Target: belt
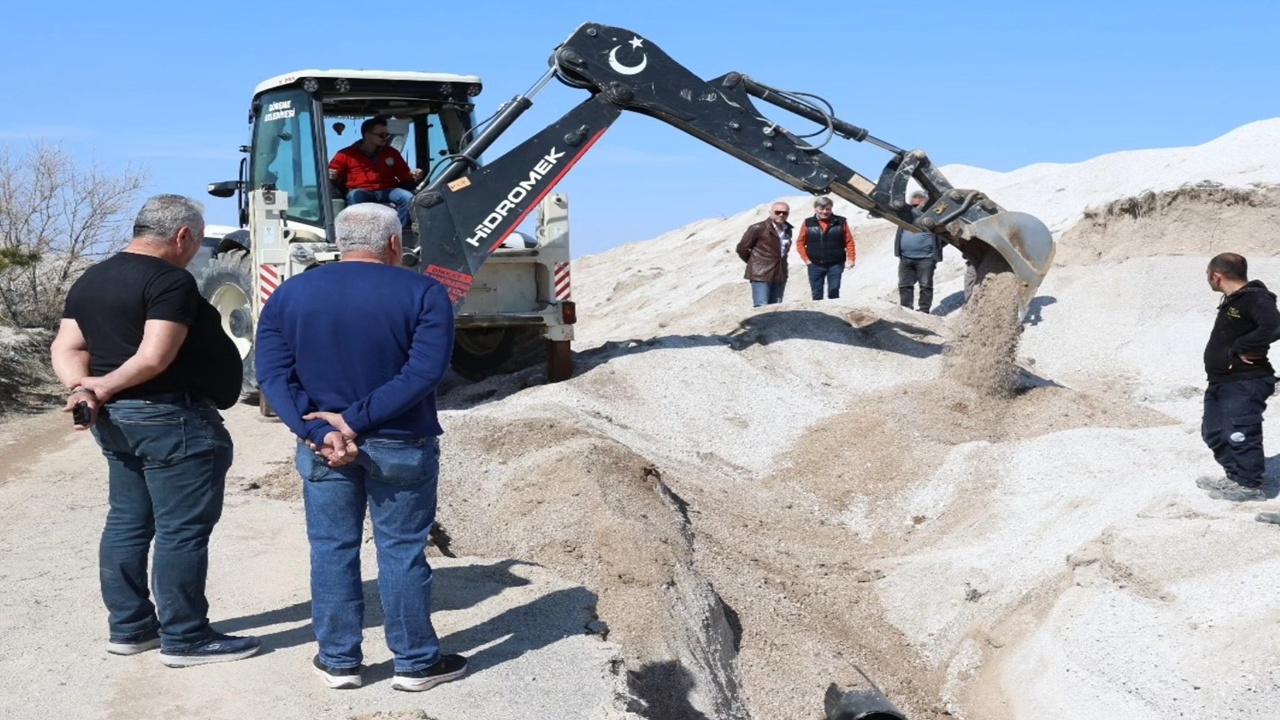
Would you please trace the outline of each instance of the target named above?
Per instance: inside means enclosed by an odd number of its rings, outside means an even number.
[[[135,401],[162,404],[182,404],[203,405],[217,409],[215,402],[203,394],[190,392],[172,392],[170,393],[159,393],[136,397],[127,397],[109,401],[108,405],[118,402]]]

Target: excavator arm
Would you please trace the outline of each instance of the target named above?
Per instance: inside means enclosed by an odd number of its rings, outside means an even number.
[[[649,40],[625,29],[590,23],[581,25],[550,57],[550,70],[529,93],[513,98],[462,152],[455,156],[415,194],[413,205],[422,245],[405,261],[422,263],[424,272],[445,284],[458,307],[479,267],[625,110],[653,117],[677,128],[806,193],[835,195],[906,230],[933,232],[961,250],[982,274],[1012,270],[1020,281],[1020,302],[1023,314],[1052,263],[1055,247],[1049,228],[1031,215],[1005,210],[979,191],[954,188],[923,151],[900,149],[839,118],[804,95],[777,90],[734,71],[706,82],[678,63]],[[587,90],[592,96],[538,133],[482,168],[475,161],[532,103],[530,99],[553,77],[568,85]],[[828,135],[877,145],[892,156],[874,181],[850,168],[756,110],[753,97],[825,127]],[[920,207],[912,207],[904,197],[911,179],[929,196]]]

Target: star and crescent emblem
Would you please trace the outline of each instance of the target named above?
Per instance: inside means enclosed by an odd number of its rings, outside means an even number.
[[[634,75],[643,71],[647,66],[647,53],[642,53],[640,63],[633,65],[626,65],[619,61],[617,57],[618,51],[622,48],[622,44],[616,46],[609,52],[608,63],[611,69],[616,72],[623,75]],[[625,44],[630,45],[632,52],[641,49],[644,41],[638,37],[634,37]]]

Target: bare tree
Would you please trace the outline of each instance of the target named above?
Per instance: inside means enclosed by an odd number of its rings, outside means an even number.
[[[25,153],[17,154],[0,147],[0,319],[16,327],[51,327],[58,322],[67,290],[85,267],[102,256],[120,248],[127,239],[124,226],[129,219],[126,214],[147,179],[147,172],[130,168],[118,173],[108,172],[96,165],[82,166],[58,145],[36,141]]]

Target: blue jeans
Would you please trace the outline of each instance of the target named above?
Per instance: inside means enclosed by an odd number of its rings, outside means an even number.
[[[233,457],[232,441],[216,408],[183,400],[167,403],[138,400],[119,400],[107,403],[92,430],[108,462],[109,506],[98,553],[101,593],[108,612],[110,639],[114,642],[134,641],[159,628],[163,649],[180,650],[205,640],[210,633],[206,592],[209,538],[222,513],[225,479]],[[150,601],[148,590],[148,552],[154,538],[155,548],[152,575],[155,604]]]
[[[760,307],[767,304],[776,304],[781,303],[784,293],[786,282],[776,282],[750,281],[752,294],[753,307]]]
[[[392,189],[376,191],[358,189],[350,190],[346,196],[346,204],[351,205],[370,202],[385,203],[393,203],[399,216],[402,227],[410,227],[410,203],[413,197],[413,193],[402,188],[392,188]]]
[[[828,299],[838,299],[844,266],[843,262],[830,265],[820,265],[816,263],[810,263],[807,267],[813,300],[821,300],[823,295],[824,278],[826,285]]]
[[[1262,484],[1265,467],[1265,456],[1263,444],[1263,416],[1267,400],[1274,392],[1277,380],[1273,376],[1221,382],[1210,382],[1205,393],[1202,421],[1202,438],[1226,473],[1242,485],[1257,486]]]
[[[335,668],[354,668],[364,661],[361,648],[364,609],[360,560],[366,504],[370,509],[378,566],[378,587],[385,619],[385,641],[393,654],[395,672],[421,671],[440,659],[439,640],[430,618],[432,571],[424,554],[436,513],[439,464],[439,444],[435,437],[416,440],[363,439],[357,442],[360,451],[354,462],[333,469],[300,442],[295,462],[303,481],[303,494],[310,551],[313,626],[323,663]]]

